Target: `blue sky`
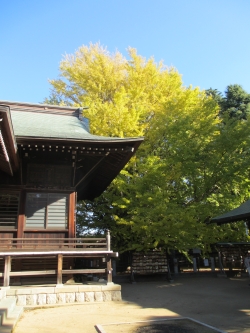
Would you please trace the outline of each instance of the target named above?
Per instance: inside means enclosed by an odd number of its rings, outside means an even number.
[[[126,49],[130,46],[136,48],[139,54],[147,58],[154,56],[156,62],[163,60],[165,65],[175,67],[182,76],[185,85],[197,86],[204,90],[211,87],[223,92],[228,84],[241,84],[245,90],[250,93],[250,0],[144,0],[14,0],[0,0],[0,100],[4,100],[40,103],[50,94],[50,86],[47,79],[57,79],[59,64],[65,54],[72,54],[82,45],[99,42],[111,52],[117,50],[126,56]]]

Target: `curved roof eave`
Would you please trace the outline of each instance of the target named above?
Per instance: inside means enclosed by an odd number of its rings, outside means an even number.
[[[215,217],[210,220],[210,223],[214,223],[221,224],[240,221],[246,220],[250,218],[250,200],[249,200],[247,201],[238,207],[232,210],[221,215]]]
[[[86,139],[78,139],[67,137],[68,138],[52,137],[48,137],[28,136],[20,136],[16,135],[16,137],[17,141],[28,140],[35,140],[40,141],[47,140],[60,141],[64,141],[66,140],[70,142],[83,143],[99,143],[103,144],[108,143],[120,143],[139,142],[144,141],[144,137],[140,137],[122,138],[103,137],[103,139],[100,138],[102,137],[98,137],[93,135],[91,139],[91,137]]]

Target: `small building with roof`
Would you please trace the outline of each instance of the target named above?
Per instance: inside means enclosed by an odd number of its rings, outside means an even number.
[[[81,272],[74,269],[74,258],[78,257],[95,258],[107,263],[106,269],[96,269],[96,273],[105,272],[108,282],[112,282],[111,265],[111,257],[118,254],[111,251],[109,235],[101,240],[96,239],[82,240],[76,239],[76,221],[75,210],[77,200],[92,200],[101,194],[119,173],[136,151],[144,138],[124,138],[99,136],[90,134],[87,121],[82,114],[85,108],[75,108],[62,106],[0,101],[0,256],[2,269],[0,274],[6,287],[11,283],[19,283],[23,276],[36,276],[41,277],[49,274],[55,277],[57,284],[61,284],[64,276],[68,277]],[[82,273],[88,273],[88,270],[82,270]]]
[[[244,258],[250,250],[250,242],[221,242],[216,244],[216,247],[218,251],[219,260],[221,273],[225,274],[224,266],[228,266],[231,272],[233,267],[235,267],[236,262],[238,263],[237,268],[241,270],[241,272],[245,272],[244,262]],[[215,217],[211,219],[208,223],[215,223],[220,226],[227,223],[239,222],[244,221],[246,224],[246,230],[250,225],[250,200],[243,203],[238,207],[223,214]]]

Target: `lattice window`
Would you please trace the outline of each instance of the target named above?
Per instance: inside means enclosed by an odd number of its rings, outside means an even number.
[[[67,229],[68,223],[68,195],[57,193],[27,193],[26,202],[26,228],[39,229]]]
[[[8,194],[4,193],[0,193],[0,228],[5,228],[15,229],[17,225],[18,212],[19,208],[19,193],[14,193]]]
[[[32,186],[33,185],[38,186],[36,185],[49,186],[54,186],[62,188],[66,186],[70,186],[71,184],[71,177],[72,167],[67,165],[60,165],[30,164],[29,166],[28,164],[27,175],[27,184]]]

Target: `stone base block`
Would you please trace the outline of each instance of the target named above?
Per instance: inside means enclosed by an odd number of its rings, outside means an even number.
[[[28,307],[51,305],[62,304],[68,304],[88,302],[90,303],[97,302],[117,301],[121,301],[121,285],[112,284],[108,285],[74,285],[70,286],[68,285],[53,287],[33,287],[28,288],[16,287],[12,287],[6,291],[6,297],[16,297],[16,303],[21,306]]]

